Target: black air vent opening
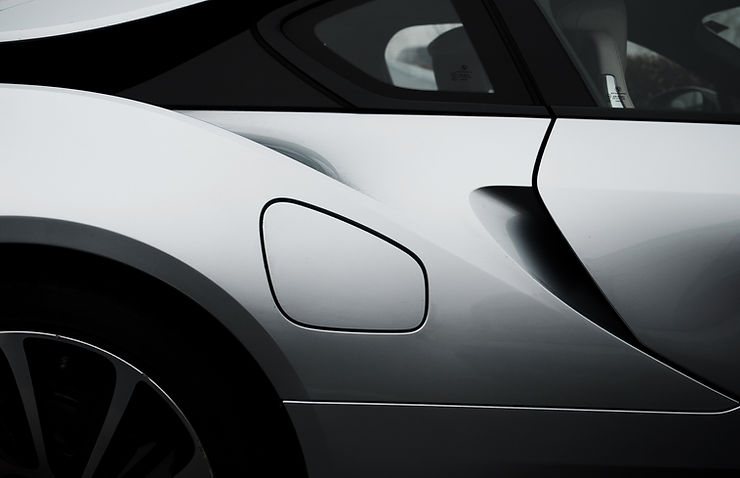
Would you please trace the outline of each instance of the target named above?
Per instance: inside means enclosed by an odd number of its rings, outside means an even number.
[[[490,218],[486,217],[486,203],[492,202],[509,209],[504,227],[511,241],[511,247],[521,265],[538,281],[555,295],[582,315],[614,335],[637,347],[641,348],[638,340],[608,301],[573,250],[547,211],[536,190],[531,187],[505,186],[497,186],[477,189],[471,197],[472,206],[486,228],[492,227]]]

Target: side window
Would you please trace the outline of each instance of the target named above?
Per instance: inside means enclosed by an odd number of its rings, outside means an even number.
[[[385,49],[385,60],[390,76],[391,81],[394,86],[411,89],[435,91],[440,91],[440,84],[437,80],[434,69],[434,61],[429,49],[431,44],[444,34],[452,30],[463,28],[461,23],[451,23],[447,24],[418,25],[403,28],[393,35]]]
[[[406,89],[441,91],[493,92],[492,86],[462,23],[449,0],[428,0],[424,8],[438,11],[437,17],[446,23],[426,24],[413,24],[416,5],[395,0],[375,0],[348,9],[320,21],[315,27],[315,34],[324,46],[355,67],[381,81]]]
[[[704,27],[729,43],[734,46],[740,48],[740,6],[712,13],[703,18],[703,23]]]
[[[630,96],[636,108],[654,108],[693,111],[716,110],[717,105],[716,101],[704,105],[703,98],[711,95],[715,101],[717,96],[713,92],[717,87],[683,66],[650,49],[628,40],[627,47],[626,82]],[[683,94],[672,94],[686,88],[686,85],[693,85],[692,89],[687,91]]]
[[[605,108],[661,111],[717,113],[736,113],[740,112],[740,26],[740,8],[732,8],[713,13],[712,3],[727,7],[728,1],[681,0],[536,0],[577,67],[598,105]]]
[[[531,105],[532,100],[520,75],[483,3],[453,0],[346,0],[321,4],[288,19],[283,28],[293,43],[344,80],[375,94],[407,100],[422,100],[428,102],[453,102]]]

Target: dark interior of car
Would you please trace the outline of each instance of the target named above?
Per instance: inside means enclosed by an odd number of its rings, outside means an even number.
[[[716,33],[730,27],[707,20],[707,16],[739,7],[739,0],[655,0],[648,2],[637,0],[554,0],[541,3],[547,13],[548,8],[570,46],[576,62],[586,75],[595,96],[602,106],[610,107],[608,94],[604,94],[603,79],[605,64],[614,63],[611,74],[616,76],[616,85],[622,104],[615,107],[649,109],[696,109],[711,112],[736,112],[740,110],[740,84],[737,80],[740,70],[740,48]],[[637,64],[628,57],[626,41],[648,50],[649,65]],[[620,84],[620,75],[626,76],[625,83]],[[610,42],[604,45],[604,36],[610,37]]]

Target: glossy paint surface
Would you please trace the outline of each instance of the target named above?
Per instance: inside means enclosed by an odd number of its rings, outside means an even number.
[[[531,172],[548,123],[547,119],[289,113],[223,113],[224,125],[246,136],[278,137],[318,154],[337,172],[338,180],[240,136],[180,114],[129,101],[85,93],[42,88],[1,86],[0,97],[5,113],[0,120],[0,139],[5,148],[0,179],[0,214],[50,218],[96,226],[151,245],[199,271],[242,304],[282,351],[306,392],[293,395],[277,389],[282,399],[392,402],[715,412],[734,408],[737,403],[626,344],[576,312],[548,291],[499,242],[506,239],[506,216],[517,212],[503,208],[500,219],[483,226],[470,204],[471,191],[495,185],[531,186]],[[284,317],[273,300],[263,262],[260,237],[260,215],[266,204],[277,198],[294,198],[361,224],[410,249],[425,265],[429,278],[429,314],[422,329],[398,334],[326,331],[302,327]],[[192,114],[216,123],[218,113]],[[261,363],[269,376],[272,364]]]
[[[717,415],[681,415],[671,414],[501,408],[471,408],[382,404],[316,403],[287,403],[286,407],[299,430],[310,476],[333,477],[404,477],[413,476],[436,477],[462,476],[474,478],[487,478],[493,476],[539,478],[544,477],[590,478],[595,477],[657,477],[728,478],[737,476],[740,465],[737,450],[740,445],[740,412]]]
[[[113,25],[143,18],[198,3],[204,0],[93,0],[0,0],[0,42],[22,40],[60,35]]]
[[[277,303],[287,317],[303,325],[334,329],[402,331],[420,327],[427,311],[427,281],[421,264],[406,251],[371,232],[301,204],[280,201],[271,204],[264,211],[262,225],[266,264]]]
[[[557,120],[542,162],[538,182],[545,203],[565,236],[613,305],[635,334],[645,345],[692,372],[736,394],[740,392],[740,303],[737,292],[740,287],[740,172],[740,126],[734,125],[582,120]]]

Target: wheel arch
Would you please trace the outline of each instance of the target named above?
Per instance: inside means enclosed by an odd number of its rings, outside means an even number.
[[[217,334],[220,342],[232,342],[245,364],[254,364],[264,375],[267,382],[280,397],[302,395],[305,390],[298,377],[277,345],[255,318],[233,297],[201,273],[171,255],[139,241],[98,227],[57,219],[20,216],[0,216],[0,258],[12,251],[14,262],[29,260],[43,251],[44,258],[61,258],[72,253],[75,257],[75,270],[68,273],[80,276],[92,270],[103,270],[108,274],[127,274],[150,278],[148,286],[171,291],[181,300],[204,311],[200,316],[208,322],[202,324],[209,332]]]

